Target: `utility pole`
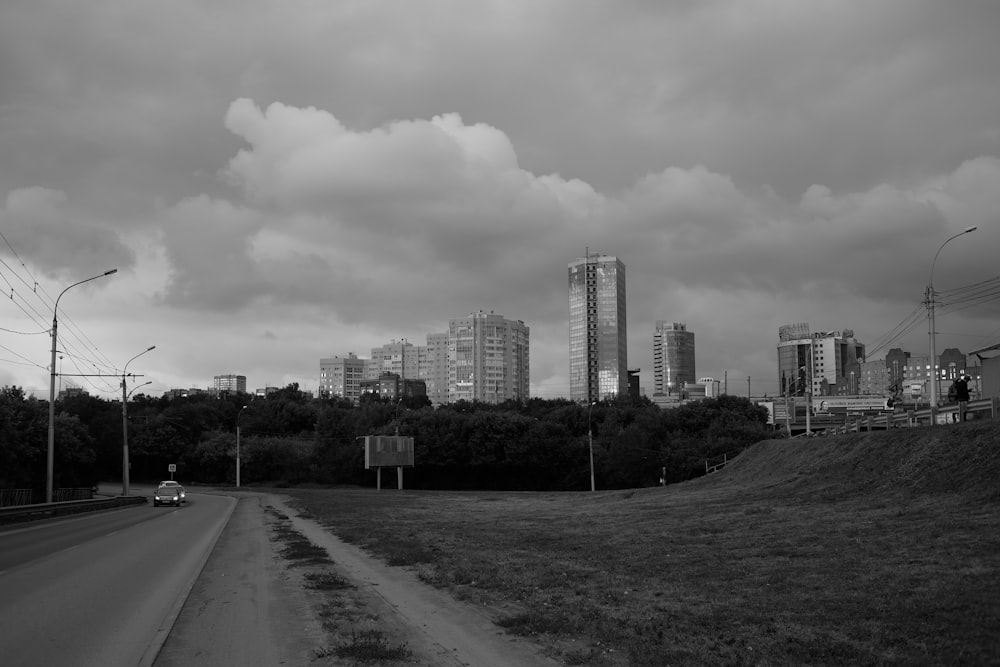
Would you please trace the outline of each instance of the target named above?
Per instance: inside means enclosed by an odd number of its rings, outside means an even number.
[[[806,371],[806,381],[805,385],[806,399],[806,436],[812,435],[811,426],[812,399],[813,345],[812,340],[810,340],[809,349],[809,356]]]
[[[591,492],[595,492],[596,488],[594,468],[593,446],[592,427],[592,408],[595,402],[590,402],[588,409],[588,438],[590,461],[590,472]]]
[[[101,274],[74,283],[62,290],[54,302],[51,335],[52,342],[51,349],[49,407],[47,452],[46,459],[46,494],[45,503],[53,503],[54,477],[55,418],[55,391],[57,370],[56,363],[58,328],[57,316],[59,301],[66,292],[73,287],[116,273],[118,269],[111,269]]]
[[[937,386],[939,378],[936,355],[935,302],[935,294],[933,284],[934,268],[939,254],[948,243],[958,237],[976,230],[978,226],[971,226],[952,236],[942,243],[935,254],[931,265],[930,278],[926,290],[926,304],[928,312],[929,362],[930,374],[929,403],[930,425],[935,425],[937,421],[936,415],[939,399]]]
[[[155,344],[130,359],[123,368],[121,385],[122,389],[122,414],[123,436],[123,455],[122,464],[123,468],[122,475],[122,496],[128,496],[130,493],[130,464],[129,459],[128,436],[127,405],[128,399],[127,390],[127,369],[129,364],[140,356],[155,349]]]
[[[238,489],[241,485],[240,469],[241,465],[240,452],[240,438],[241,434],[239,421],[243,410],[247,409],[249,405],[244,405],[238,412],[236,423],[236,486]]]

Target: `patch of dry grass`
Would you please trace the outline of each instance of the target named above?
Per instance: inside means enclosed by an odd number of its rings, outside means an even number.
[[[288,516],[273,507],[266,507],[265,512],[272,541],[276,543],[278,554],[287,562],[289,578],[313,593],[313,601],[320,624],[329,642],[313,649],[313,659],[326,664],[378,664],[387,666],[409,662],[412,652],[405,643],[392,644],[381,628],[377,627],[379,618],[371,613],[370,606],[356,586],[336,570],[336,566],[325,549],[313,543],[293,526]]]
[[[496,621],[510,633],[532,637],[553,647],[564,663],[589,666],[731,664],[768,665],[997,664],[1000,660],[1000,571],[1000,433],[994,424],[972,424],[758,444],[715,475],[672,487],[629,491],[559,494],[427,492],[365,489],[283,490],[334,533],[395,564],[413,566],[425,581],[495,610]]]
[[[327,564],[332,562],[326,550],[314,544],[292,527],[289,519],[277,512],[273,508],[269,508],[267,512],[271,520],[272,540],[281,543],[280,552],[283,558],[298,566],[306,566]]]

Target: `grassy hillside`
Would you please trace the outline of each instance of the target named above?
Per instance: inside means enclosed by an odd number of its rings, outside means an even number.
[[[667,488],[563,494],[422,492],[351,489],[289,491],[303,510],[343,537],[396,564],[413,566],[427,582],[451,590],[456,597],[492,608],[501,627],[545,642],[566,665],[685,665],[1000,664],[1000,426],[984,421],[965,424],[867,434],[762,442],[744,452],[719,473]]]
[[[896,429],[885,432],[847,434],[833,437],[771,441],[756,444],[734,461],[726,475],[715,478],[711,482],[763,491],[767,494],[796,493],[833,499],[842,498],[846,494],[856,497],[872,494],[897,497],[936,494],[956,494],[970,501],[998,502],[1000,494],[1000,426],[989,422],[970,422],[936,428]]]

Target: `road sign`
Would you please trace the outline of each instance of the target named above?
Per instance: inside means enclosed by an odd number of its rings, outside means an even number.
[[[176,472],[176,464],[168,464],[168,472],[172,472],[170,473]]]

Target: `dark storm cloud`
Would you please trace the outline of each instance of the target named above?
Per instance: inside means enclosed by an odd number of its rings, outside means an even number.
[[[250,363],[273,384],[284,377],[313,381],[316,357],[361,352],[390,338],[421,337],[480,307],[526,322],[532,329],[532,379],[538,391],[566,391],[566,263],[589,249],[620,256],[628,267],[630,355],[648,388],[653,322],[684,321],[698,335],[699,358],[749,375],[772,376],[776,327],[809,320],[818,328],[851,327],[874,340],[919,306],[934,252],[945,239],[972,224],[980,229],[942,252],[935,278],[943,287],[970,284],[992,276],[992,249],[1000,245],[1000,156],[998,4],[974,0],[802,3],[781,1],[468,3],[463,1],[318,3],[154,2],[11,0],[0,5],[0,224],[26,262],[47,273],[96,272],[117,265],[130,280],[107,283],[115,303],[92,302],[111,338],[128,350],[154,327],[164,375],[181,385],[204,384],[205,365]],[[990,303],[941,324],[984,344],[1000,333]],[[207,351],[170,352],[196,331]]]
[[[134,253],[116,231],[86,219],[79,219],[66,205],[66,197],[62,192],[36,187],[19,189],[8,193],[5,206],[0,211],[0,224],[7,240],[20,255],[31,260],[33,266],[49,277],[63,280],[83,274],[93,273],[99,267],[102,271],[113,268],[128,269],[135,263]]]

